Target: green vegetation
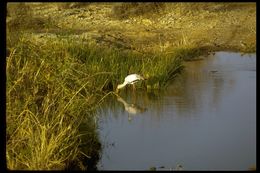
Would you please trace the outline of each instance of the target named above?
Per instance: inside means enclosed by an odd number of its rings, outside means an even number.
[[[211,46],[197,43],[193,38],[197,38],[196,35],[190,36],[184,33],[176,36],[177,40],[173,42],[172,46],[165,47],[165,36],[149,40],[155,42],[157,48],[147,50],[145,46],[146,41],[142,42],[138,49],[133,45],[128,48],[115,45],[129,45],[130,37],[120,41],[106,40],[101,31],[100,37],[95,36],[96,40],[81,37],[79,28],[68,28],[59,23],[59,20],[48,16],[37,15],[37,9],[50,5],[56,7],[56,11],[69,10],[87,9],[100,4],[84,3],[61,4],[49,3],[44,5],[40,4],[8,3],[7,26],[7,75],[6,92],[7,99],[6,106],[7,132],[6,151],[8,169],[50,170],[63,169],[95,169],[95,164],[98,160],[101,147],[98,139],[96,118],[96,108],[100,106],[105,97],[113,93],[118,83],[122,83],[125,76],[131,73],[139,73],[149,79],[137,87],[150,90],[156,90],[164,87],[182,71],[184,60],[191,60],[215,49]],[[160,3],[134,4],[121,4],[116,3],[113,7],[111,21],[116,16],[121,19],[149,15],[151,11],[157,10],[157,17],[165,13],[164,8],[169,10],[169,6]],[[248,44],[252,51],[255,47],[252,41],[252,45]],[[104,40],[109,41],[110,45],[104,44]],[[127,14],[124,9],[131,9]],[[89,28],[94,26],[89,24]],[[97,40],[101,40],[100,45]]]
[[[78,147],[81,134],[77,130],[82,121],[87,117],[94,116],[93,112],[104,95],[115,88],[118,83],[123,81],[124,77],[130,73],[137,72],[143,74],[148,77],[147,86],[151,86],[155,88],[162,87],[182,69],[181,60],[184,58],[181,52],[167,55],[139,55],[129,52],[122,53],[118,50],[97,48],[91,45],[85,45],[80,42],[67,39],[66,41],[58,40],[50,40],[43,44],[37,43],[22,37],[13,48],[7,60],[7,125],[7,145],[8,165],[12,168],[45,169],[50,169],[61,166],[64,158],[73,159],[79,154]],[[190,55],[195,51],[190,50]]]
[[[35,44],[23,37],[12,50],[11,54],[7,59],[7,150],[8,169],[60,169],[65,167],[66,161],[75,159],[75,156],[82,154],[90,156],[88,151],[79,151],[81,136],[87,136],[91,141],[96,135],[93,129],[86,134],[80,133],[78,129],[84,119],[89,116],[93,116],[94,102],[95,98],[94,96],[95,90],[90,89],[90,82],[94,77],[90,75],[84,75],[84,79],[77,74],[80,67],[85,68],[78,63],[72,57],[66,56],[66,49],[62,44],[52,43],[42,46]],[[93,120],[87,123],[95,125]],[[82,94],[83,90],[87,93]],[[89,147],[95,147],[90,144]]]

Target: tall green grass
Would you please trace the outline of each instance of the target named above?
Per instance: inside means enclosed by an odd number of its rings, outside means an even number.
[[[83,133],[79,131],[79,127],[84,119],[93,115],[98,97],[91,83],[95,75],[83,74],[85,68],[84,65],[77,63],[76,59],[68,55],[66,47],[61,44],[53,43],[48,43],[45,45],[37,45],[24,37],[12,50],[7,60],[7,120],[7,164],[9,169],[30,169],[34,170],[55,169],[62,169],[66,168],[70,161],[81,155],[92,157],[87,150],[83,151],[79,150]],[[96,140],[96,132],[92,129],[89,133],[88,137],[90,141]],[[89,119],[88,123],[95,125],[94,120]],[[99,148],[90,144],[88,148]],[[82,70],[81,76],[77,73]]]
[[[7,47],[8,53],[6,59],[7,63],[6,102],[7,136],[6,147],[7,165],[8,169],[43,170],[68,169],[95,169],[95,164],[99,158],[99,153],[101,145],[98,139],[96,117],[96,111],[106,96],[112,93],[118,84],[123,82],[125,77],[131,73],[139,73],[148,79],[137,87],[150,90],[164,88],[183,69],[182,61],[199,55],[203,52],[195,47],[181,47],[165,52],[159,52],[143,54],[99,46],[87,43],[79,39],[75,40],[69,37],[32,39],[31,33],[35,30],[52,26],[49,20],[43,18],[43,23],[36,23],[28,8],[25,4],[19,3],[10,6],[8,12],[13,18],[7,26]],[[26,24],[22,22],[28,20]]]
[[[165,87],[169,82],[169,81],[173,79],[180,73],[183,68],[183,61],[191,60],[201,55],[203,56],[208,49],[203,47],[197,47],[193,45],[187,45],[183,44],[173,49],[168,49],[164,51],[160,52],[157,51],[148,53],[140,53],[129,50],[123,50],[114,48],[102,47],[98,46],[94,44],[82,44],[83,40],[81,42],[79,39],[76,41],[68,41],[74,45],[68,48],[68,52],[74,57],[77,57],[78,61],[86,66],[86,70],[88,74],[95,74],[95,81],[92,81],[92,84],[100,91],[115,90],[118,84],[123,82],[125,77],[129,74],[133,73],[137,73],[143,75],[147,80],[144,85],[141,86],[145,89],[152,87],[153,89],[157,89]]]
[[[10,54],[7,58],[7,138],[7,164],[9,169],[29,169],[33,170],[56,169],[66,169],[70,163],[77,160],[80,165],[81,156],[88,160],[94,157],[98,158],[98,151],[100,148],[96,131],[95,111],[104,97],[116,88],[117,84],[122,83],[125,76],[131,73],[138,73],[148,78],[145,84],[138,86],[148,89],[157,89],[163,87],[180,72],[183,67],[182,62],[185,57],[193,55],[195,51],[191,49],[185,54],[181,51],[176,50],[168,54],[147,54],[143,55],[131,52],[124,52],[110,48],[104,48],[89,44],[82,44],[83,41],[70,39],[49,39],[45,43],[34,41],[28,35],[21,37],[16,45],[10,48]],[[86,126],[92,128],[82,130],[82,124],[85,120]]]

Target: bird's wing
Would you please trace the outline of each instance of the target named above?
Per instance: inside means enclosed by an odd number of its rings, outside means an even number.
[[[125,79],[126,82],[130,83],[134,83],[138,81],[139,80],[143,79],[144,78],[137,74],[130,74],[132,75],[128,75]]]

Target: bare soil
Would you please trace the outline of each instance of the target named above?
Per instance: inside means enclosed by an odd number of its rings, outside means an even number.
[[[79,37],[89,42],[94,42],[99,45],[112,46],[121,49],[126,49],[135,50],[140,52],[159,51],[170,51],[177,47],[205,47],[212,51],[223,50],[228,50],[246,52],[255,52],[256,48],[256,3],[238,3],[234,5],[227,6],[215,3],[204,3],[198,8],[196,4],[197,9],[194,9],[184,3],[167,3],[165,10],[155,14],[130,17],[122,19],[118,18],[114,15],[114,6],[119,3],[90,3],[84,6],[78,6],[71,4],[68,9],[63,7],[58,3],[29,3],[33,12],[33,17],[43,17],[51,21],[53,26],[51,28],[40,30],[33,35],[39,38],[44,38],[54,34],[58,34],[69,35],[73,37]]]

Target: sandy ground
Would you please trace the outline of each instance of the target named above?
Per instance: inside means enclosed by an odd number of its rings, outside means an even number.
[[[159,15],[154,15],[150,17],[131,17],[127,19],[118,19],[113,17],[113,7],[116,3],[95,3],[91,4],[86,7],[76,8],[61,8],[55,3],[35,3],[30,5],[32,6],[34,16],[49,18],[56,27],[36,33],[42,38],[52,34],[63,33],[75,37],[79,37],[89,42],[93,42],[111,47],[112,46],[118,48],[135,50],[140,52],[153,51],[170,51],[177,47],[184,47],[188,46],[195,47],[206,47],[212,50],[228,50],[250,52],[255,51],[256,47],[256,3],[250,3],[244,4],[228,9],[222,9],[220,5],[211,6],[210,8],[196,11],[184,11],[180,8],[172,9],[169,7],[166,11]]]

